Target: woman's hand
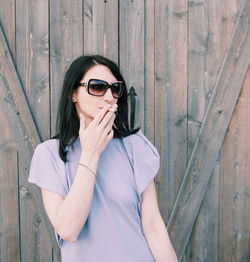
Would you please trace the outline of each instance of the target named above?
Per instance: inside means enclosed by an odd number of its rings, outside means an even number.
[[[114,113],[117,108],[116,104],[112,106],[107,105],[99,111],[95,117],[90,124],[86,128],[85,123],[85,118],[83,114],[80,114],[80,125],[79,136],[80,140],[84,153],[90,156],[96,156],[98,157],[105,148],[108,143],[113,137],[113,131],[112,127],[115,119],[115,115]]]

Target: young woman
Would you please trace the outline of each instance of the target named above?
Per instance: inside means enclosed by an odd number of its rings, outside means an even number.
[[[128,123],[127,92],[125,82],[116,64],[100,55],[79,57],[72,63],[65,76],[62,93],[59,106],[57,124],[57,136],[38,145],[34,153],[30,169],[29,182],[34,183],[41,188],[45,209],[56,234],[57,241],[61,249],[62,262],[172,262],[177,260],[174,250],[170,242],[168,234],[158,208],[155,186],[153,180],[159,169],[159,156],[156,149],[140,130],[129,130]]]

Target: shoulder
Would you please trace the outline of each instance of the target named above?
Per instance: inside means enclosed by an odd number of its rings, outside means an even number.
[[[160,157],[156,148],[149,139],[145,136],[141,130],[140,130],[136,133],[123,138],[123,141],[127,150],[134,152],[145,153],[151,152],[152,153],[158,158]]]
[[[58,155],[59,157],[59,151],[58,153],[59,147],[59,140],[57,139],[50,139],[41,143],[36,146],[34,154],[37,155],[41,155],[48,154],[55,157]]]

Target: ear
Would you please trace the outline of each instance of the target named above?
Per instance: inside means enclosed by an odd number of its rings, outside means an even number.
[[[76,91],[74,91],[72,97],[72,102],[77,102],[77,98]]]

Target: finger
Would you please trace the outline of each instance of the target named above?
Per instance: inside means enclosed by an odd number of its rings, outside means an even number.
[[[115,114],[117,106],[118,105],[114,105],[113,107],[109,109],[109,111],[104,117],[100,123],[99,125],[101,129],[103,129],[107,126],[109,122],[112,118],[114,116],[115,118]]]
[[[114,123],[115,117],[115,115],[113,115],[107,125],[103,131],[103,133],[106,137],[112,129]]]
[[[114,112],[108,112],[104,117],[102,121],[100,122],[99,126],[101,130],[105,129],[109,123],[109,122],[113,120],[113,116],[115,119],[115,115]]]
[[[104,117],[105,115],[111,107],[111,105],[109,104],[105,106],[96,114],[96,115],[93,120],[92,119],[91,125],[95,126],[99,125],[99,124]]]
[[[114,133],[113,129],[111,129],[107,136],[108,141],[112,139],[114,135]]]

